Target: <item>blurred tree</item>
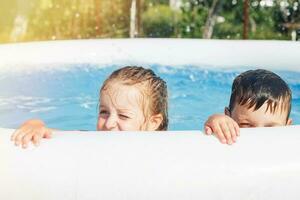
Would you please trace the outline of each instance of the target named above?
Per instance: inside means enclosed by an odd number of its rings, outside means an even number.
[[[11,30],[12,30],[16,14],[17,14],[17,1],[15,0],[8,1],[6,0],[0,0],[0,15],[1,13],[0,20],[0,42],[3,41],[9,41],[10,39]]]
[[[142,18],[144,34],[147,37],[174,37],[176,32],[175,29],[178,18],[178,13],[174,12],[168,5],[158,5],[156,6],[152,6],[144,13]]]
[[[110,38],[129,37],[130,29],[130,10],[133,0],[33,0],[29,1],[17,0],[0,0],[0,42],[7,42],[41,40],[71,39],[90,38]],[[241,39],[243,31],[243,0],[136,0],[135,31],[135,35],[143,37],[176,37],[201,38]],[[249,18],[248,33],[250,39],[297,39],[300,33],[300,0],[249,0]],[[179,11],[177,5],[181,5]]]
[[[248,39],[248,34],[249,30],[248,32],[249,24],[249,0],[244,0],[243,7],[243,39]]]
[[[130,17],[130,37],[133,38],[140,35],[141,34],[142,26],[141,17],[143,10],[143,0],[131,0]]]
[[[101,19],[100,12],[101,14],[101,0],[94,0],[95,14],[95,23],[96,37],[99,37],[101,33],[100,30],[102,24]]]
[[[195,37],[229,39],[241,39],[243,31],[243,0],[221,1],[223,0],[184,0],[184,3],[182,7],[182,15],[183,13],[180,29],[183,37]],[[287,27],[297,28],[300,21],[298,17],[300,1],[298,0],[249,0],[249,39],[288,39]],[[205,20],[206,24],[202,24]],[[288,13],[289,17],[286,17]]]
[[[151,6],[160,5],[168,5],[169,4],[169,0],[145,0],[145,5],[147,5],[151,7]]]
[[[202,37],[206,39],[210,39],[212,37],[214,26],[216,22],[217,19],[216,19],[223,4],[223,0],[213,0],[212,3],[212,4],[208,12],[206,19],[206,21],[203,32],[203,36]]]
[[[109,0],[35,0],[35,9],[31,13],[29,26],[27,35],[27,39],[34,38],[38,40],[61,39],[78,39],[82,38],[115,37],[128,37],[129,33],[129,11],[130,4],[121,0],[116,0],[113,2]]]
[[[300,35],[300,0],[289,0],[281,1],[278,0],[274,1],[274,6],[275,10],[273,15],[274,19],[277,23],[276,30],[283,34],[288,35],[290,34],[290,36],[293,40],[297,40],[297,35]]]
[[[205,25],[206,18],[207,18],[210,6],[209,1],[205,0],[183,0],[183,4],[181,8],[182,15],[181,20],[179,24],[180,35],[181,37],[194,38],[201,38],[203,34],[203,28]]]

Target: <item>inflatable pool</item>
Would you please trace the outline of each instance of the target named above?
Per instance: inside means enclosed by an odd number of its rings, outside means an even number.
[[[136,40],[96,40],[26,43],[9,45],[0,45],[0,108],[1,112],[0,147],[0,199],[35,199],[54,200],[58,199],[79,200],[109,199],[113,200],[130,199],[230,199],[234,200],[267,199],[299,199],[300,171],[300,125],[286,127],[243,129],[237,143],[233,146],[221,145],[216,138],[203,135],[200,131],[190,131],[188,126],[181,125],[171,130],[182,130],[159,133],[99,133],[91,131],[87,132],[56,132],[52,140],[43,141],[39,148],[31,147],[26,150],[15,147],[10,140],[10,136],[14,130],[26,116],[48,116],[45,121],[58,128],[82,128],[93,129],[88,125],[95,123],[92,114],[82,118],[70,112],[73,108],[67,106],[75,103],[69,99],[74,94],[67,90],[69,82],[60,82],[60,79],[70,78],[79,85],[86,84],[93,89],[99,87],[99,83],[84,83],[83,79],[76,80],[78,74],[71,70],[89,65],[80,74],[85,71],[94,73],[93,69],[108,67],[107,74],[114,66],[133,65],[151,65],[160,73],[166,73],[176,78],[178,73],[172,69],[182,70],[192,66],[192,71],[183,71],[191,82],[197,82],[197,74],[206,77],[218,77],[226,86],[216,85],[227,92],[233,78],[239,72],[252,67],[260,67],[277,71],[287,79],[293,90],[293,116],[295,124],[299,124],[299,97],[300,63],[299,59],[300,43],[272,41],[224,41],[156,39],[140,39]],[[78,87],[83,94],[77,98],[80,109],[95,113],[89,109],[97,104],[94,96],[87,98],[82,87]],[[49,82],[60,83],[61,91],[53,92],[55,87],[43,89]],[[186,100],[192,97],[188,92],[177,104],[190,105]],[[63,113],[70,113],[56,118],[50,113],[64,108]],[[222,109],[228,100],[220,93],[224,101],[219,103],[218,109]],[[187,119],[181,117],[186,113],[179,113],[176,124]],[[71,77],[61,75],[61,71],[71,73]],[[179,83],[175,82],[174,86],[185,83],[187,79],[182,79]],[[82,119],[92,119],[84,124],[80,124]],[[201,119],[196,118],[192,123],[197,124]],[[202,111],[200,107],[193,110],[199,110],[199,116]],[[31,81],[34,87],[25,84]],[[195,68],[199,68],[199,72],[193,73]],[[177,98],[172,91],[171,98]],[[196,101],[204,100],[197,96]],[[201,129],[194,125],[192,129]],[[38,96],[32,95],[38,92]]]

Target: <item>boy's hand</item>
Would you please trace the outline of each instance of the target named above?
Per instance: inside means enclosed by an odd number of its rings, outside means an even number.
[[[42,120],[28,120],[18,129],[15,131],[11,137],[11,140],[16,143],[14,144],[17,146],[21,145],[23,148],[27,148],[30,141],[33,142],[34,145],[38,146],[42,138],[51,138],[52,134],[52,133],[51,129],[47,128]]]
[[[219,139],[221,143],[225,144],[226,143],[230,145],[236,142],[237,137],[240,135],[239,128],[238,124],[231,118],[229,116],[222,114],[216,114],[209,117],[204,126],[205,132],[205,133],[209,135],[214,134]]]

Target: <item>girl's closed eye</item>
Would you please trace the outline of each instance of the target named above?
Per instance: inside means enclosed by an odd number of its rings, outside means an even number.
[[[131,118],[126,114],[119,114],[120,119],[125,120],[126,120]]]

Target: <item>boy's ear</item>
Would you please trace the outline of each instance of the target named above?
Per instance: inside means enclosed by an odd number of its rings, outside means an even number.
[[[285,125],[292,125],[292,119],[290,117],[287,121],[287,124]]]
[[[148,130],[151,131],[156,131],[159,127],[161,124],[163,120],[163,118],[162,114],[159,114],[151,116],[148,124]]]
[[[225,115],[230,116],[231,116],[231,114],[228,107],[225,107],[224,112]]]

